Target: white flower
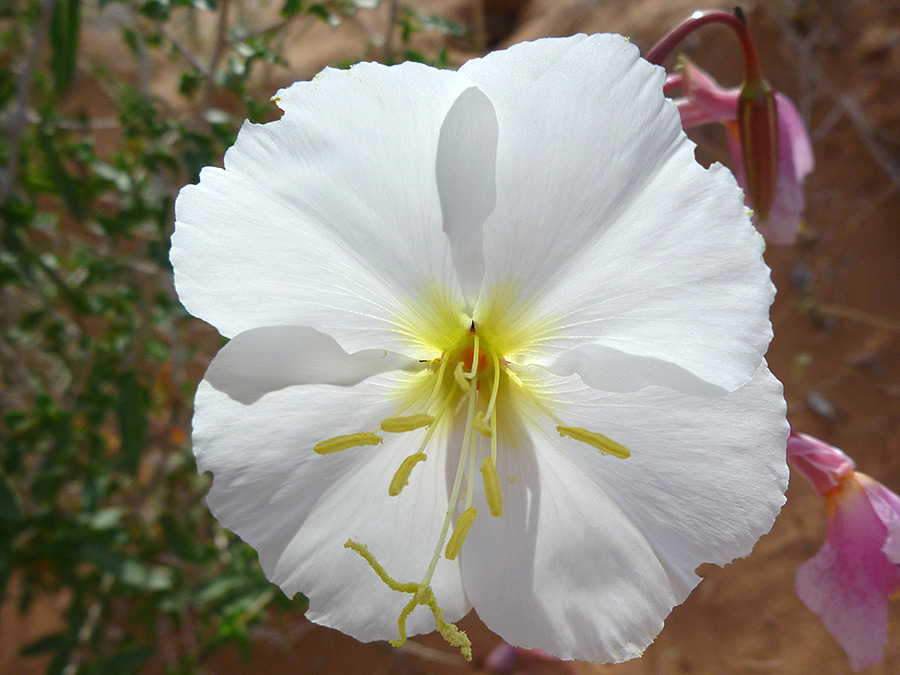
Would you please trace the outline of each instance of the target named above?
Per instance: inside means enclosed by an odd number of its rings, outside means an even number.
[[[617,35],[579,36],[520,44],[448,72],[410,63],[392,67],[362,63],[347,71],[329,70],[277,93],[282,119],[266,125],[245,124],[222,169],[208,168],[178,196],[172,254],[178,292],[187,309],[231,338],[213,362],[197,393],[193,440],[199,468],[215,475],[208,502],[217,518],[257,549],[265,573],[287,593],[309,596],[308,618],[367,641],[398,636],[428,631],[437,625],[450,641],[467,647],[451,624],[473,608],[507,642],[569,658],[619,661],[639,655],[661,629],[665,616],[697,585],[696,566],[746,555],[780,510],[787,479],[784,452],[788,431],[781,388],[762,360],[772,332],[767,316],[774,290],[734,178],[719,165],[703,170],[680,127],[677,110],[662,94],[664,72],[640,59],[636,48]]]

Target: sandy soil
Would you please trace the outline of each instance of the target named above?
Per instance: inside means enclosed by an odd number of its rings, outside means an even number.
[[[900,492],[900,221],[900,54],[900,1],[779,0],[744,4],[772,85],[792,97],[810,122],[818,164],[807,184],[808,228],[801,245],[770,249],[766,255],[779,291],[772,313],[776,336],[769,352],[770,368],[784,382],[792,425],[845,449],[865,472]],[[653,673],[849,673],[842,650],[793,593],[794,572],[821,544],[824,525],[821,500],[799,476],[793,476],[785,510],[751,555],[724,568],[702,567],[703,584],[666,620],[666,627],[641,660],[612,666],[576,664],[577,672],[617,675]],[[213,658],[209,670],[219,673],[478,673],[480,660],[498,640],[472,615],[461,623],[473,639],[477,659],[470,665],[433,635],[417,638],[412,646],[398,651],[383,643],[363,644],[297,617],[273,622],[258,630],[258,643],[248,663],[227,650]],[[477,26],[476,37],[449,43],[453,59],[461,61],[485,46],[498,47],[541,36],[607,31],[628,34],[645,52],[667,29],[696,9],[732,5],[681,0],[484,0],[433,0],[417,4]],[[294,74],[273,73],[272,86],[307,77],[327,62],[353,54],[358,37],[338,36],[318,26],[288,55]],[[725,29],[710,28],[686,46],[692,58],[726,83],[735,84],[741,79],[735,41]],[[866,671],[872,673],[900,673],[900,602],[890,607],[889,639],[883,664]],[[727,161],[724,140],[717,130],[699,132],[703,158]],[[157,85],[166,88],[165,73],[158,73]]]

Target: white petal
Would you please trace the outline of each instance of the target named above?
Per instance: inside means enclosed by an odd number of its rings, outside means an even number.
[[[493,518],[484,504],[479,504],[479,513],[461,553],[464,586],[481,620],[507,642],[525,648],[540,648],[560,658],[616,662],[638,656],[662,628],[664,618],[676,602],[663,569],[650,547],[616,504],[584,476],[582,472],[540,438],[533,448],[520,448],[521,452],[503,452],[498,470],[504,496],[504,514]]]
[[[483,240],[483,224],[496,205],[496,182],[495,171],[498,130],[497,119],[490,101],[474,86],[462,93],[448,113],[441,130],[437,156],[436,172],[443,216],[443,226],[449,240],[459,279],[471,308],[480,289],[484,273]]]
[[[692,397],[654,386],[631,394],[606,393],[589,388],[573,377],[563,382],[544,376],[543,394],[566,424],[599,432],[631,449],[631,457],[623,460],[604,455],[588,445],[558,435],[551,421],[537,412],[528,416],[541,430],[526,427],[534,447],[506,448],[499,454],[505,513],[499,518],[477,518],[461,555],[466,592],[482,619],[505,640],[525,647],[538,647],[563,658],[618,661],[639,655],[657,634],[672,607],[683,601],[700,580],[694,570],[703,562],[722,564],[749,553],[757,539],[769,530],[784,501],[787,478],[785,447],[788,430],[780,385],[763,364],[749,384],[723,397]]]
[[[577,362],[578,372],[589,381],[601,379],[606,363],[585,346],[599,344],[601,356],[615,350],[633,357],[667,361],[695,377],[682,380],[663,374],[657,383],[697,393],[696,378],[730,392],[751,378],[771,338],[767,311],[775,292],[761,256],[763,243],[751,225],[733,177],[719,165],[705,171],[693,158],[693,145],[682,132],[676,107],[662,96],[664,71],[641,60],[635,47],[617,35],[582,36],[525,43],[468,63],[459,71],[474,82],[493,103],[501,130],[497,161],[497,208],[484,226],[486,275],[481,297],[485,300],[480,321],[510,325],[531,321],[549,328],[548,337],[524,357],[527,362],[544,364],[564,374]],[[639,389],[654,367],[636,368],[634,381],[620,381],[619,389]],[[492,294],[505,301],[489,303]],[[580,358],[565,354],[579,349]]]
[[[272,392],[250,405],[242,404],[203,381],[196,396],[193,441],[199,469],[214,473],[213,485],[206,501],[218,520],[255,548],[266,575],[290,596],[302,591],[309,599],[308,619],[338,629],[364,641],[397,638],[397,617],[410,596],[389,590],[357,553],[342,547],[348,538],[367,545],[389,574],[401,582],[419,582],[426,571],[447,507],[446,466],[441,452],[416,466],[408,485],[398,497],[388,496],[389,481],[405,456],[415,452],[424,431],[386,435],[383,445],[355,448],[322,457],[313,452],[313,444],[328,437],[376,429],[381,419],[396,414],[392,375],[379,375],[350,387],[323,385],[295,386]],[[441,560],[431,584],[450,622],[469,611],[457,563]],[[432,614],[419,606],[408,620],[410,634],[435,630]]]
[[[354,385],[373,375],[399,369],[412,370],[420,365],[417,360],[384,350],[364,350],[350,355],[342,349],[333,338],[308,327],[276,326],[251,329],[237,335],[221,349],[208,368],[205,378],[212,386],[244,404],[252,403],[267,393],[293,385],[308,384]]]
[[[176,230],[171,254],[179,296],[189,311],[213,324],[227,337],[263,325],[310,325],[333,336],[349,352],[371,346],[402,351],[410,345],[401,336],[416,309],[439,297],[461,311],[465,308],[444,232],[435,172],[439,133],[448,110],[470,83],[458,74],[409,63],[393,67],[364,63],[345,71],[327,69],[311,82],[298,83],[278,93],[278,103],[286,110],[281,120],[261,125],[245,124],[234,146],[225,155],[225,169],[209,167],[202,171],[200,184],[183,188],[176,204]]]

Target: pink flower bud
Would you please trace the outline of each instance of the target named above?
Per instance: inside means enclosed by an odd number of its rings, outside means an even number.
[[[743,104],[741,89],[724,89],[707,73],[688,60],[681,63],[681,74],[672,76],[667,83],[668,90],[680,85],[684,96],[675,100],[685,128],[716,122],[725,126],[735,176],[741,186],[745,188],[748,206],[754,209],[754,223],[769,243],[790,244],[794,242],[801,224],[805,205],[802,183],[814,167],[812,145],[804,123],[793,103],[781,93],[753,95],[745,88]],[[769,110],[770,104],[774,111],[777,129],[777,152],[773,153],[771,147]],[[777,157],[773,191],[768,187],[770,162]],[[742,108],[744,116],[739,120]]]

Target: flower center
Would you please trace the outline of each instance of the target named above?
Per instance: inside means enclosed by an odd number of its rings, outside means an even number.
[[[396,415],[382,420],[378,429],[335,437],[320,442],[313,448],[318,454],[325,455],[356,447],[383,443],[379,432],[408,433],[426,429],[417,450],[400,463],[388,487],[388,494],[396,498],[408,483],[416,466],[428,459],[428,447],[436,431],[442,424],[457,418],[464,419],[460,454],[442,527],[425,575],[419,583],[401,583],[389,576],[365,546],[349,539],[344,546],[357,552],[392,590],[411,594],[411,598],[398,617],[399,638],[390,642],[395,646],[403,646],[406,638],[406,619],[418,605],[427,605],[433,613],[436,627],[449,643],[460,648],[466,658],[471,659],[471,646],[465,633],[445,620],[431,588],[431,581],[442,552],[447,559],[453,560],[457,557],[478,514],[472,503],[476,482],[475,470],[478,465],[487,505],[492,516],[499,517],[503,512],[503,497],[497,469],[498,435],[498,416],[512,413],[512,408],[505,406],[498,413],[498,404],[521,391],[541,412],[553,419],[559,434],[587,444],[607,454],[624,459],[630,455],[627,448],[601,434],[584,429],[565,425],[541,399],[511,368],[509,362],[481,336],[473,321],[469,329],[455,345],[443,351],[440,357],[423,363],[423,368],[429,372],[425,384]],[[458,505],[463,505],[451,533],[449,529]]]

